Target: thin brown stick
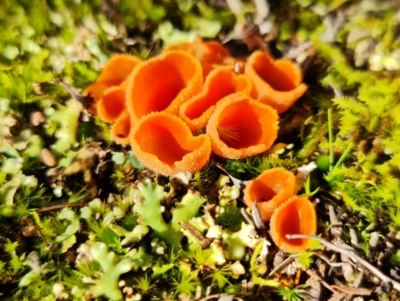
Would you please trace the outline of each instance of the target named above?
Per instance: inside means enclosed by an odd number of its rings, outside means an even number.
[[[369,270],[372,273],[384,282],[392,284],[393,288],[400,292],[400,283],[392,279],[384,274],[379,270],[371,264],[365,260],[355,253],[355,251],[351,249],[348,245],[343,245],[345,248],[333,244],[315,235],[308,235],[295,234],[291,235],[286,235],[286,239],[306,239],[311,238],[316,240],[328,248],[334,251],[347,256],[354,261],[359,263]]]
[[[177,223],[180,225],[188,231],[199,243],[203,249],[208,248],[213,241],[213,239],[205,238],[196,228],[191,225],[187,223],[181,221]]]
[[[272,270],[270,272],[267,276],[266,278],[269,278],[275,275],[275,273],[278,273],[283,270],[293,262],[300,254],[295,254],[291,255],[282,262]]]
[[[219,298],[219,299],[223,297],[230,297],[233,295],[225,294],[213,294],[215,295],[211,295],[203,298],[197,301],[205,301],[217,298]],[[237,296],[233,296],[233,299],[232,300],[236,299],[236,300],[240,301],[244,301],[243,299]]]
[[[316,253],[314,254],[325,262],[331,267],[334,268],[338,268],[342,267],[342,262],[334,262],[330,261],[327,257],[321,254]]]
[[[314,271],[310,269],[309,268],[306,272],[309,276],[315,278],[322,283],[323,286],[332,292],[332,293],[337,294],[337,291],[330,285],[325,281]]]
[[[39,209],[36,210],[37,213],[44,213],[59,210],[64,208],[73,207],[82,207],[87,205],[89,203],[85,202],[80,202],[82,203],[66,203],[54,205],[46,207]]]

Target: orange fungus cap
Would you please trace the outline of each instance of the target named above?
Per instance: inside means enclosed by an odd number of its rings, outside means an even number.
[[[256,51],[249,57],[245,66],[245,75],[248,76],[253,83],[253,89],[252,96],[260,101],[269,105],[276,109],[278,113],[282,113],[289,109],[295,102],[299,98],[306,92],[307,86],[302,83],[302,74],[300,69],[292,62],[288,60],[278,60],[274,61],[268,53]]]
[[[136,122],[144,116],[152,112],[156,112],[165,111],[173,114],[177,114],[180,106],[191,97],[201,91],[203,84],[202,69],[199,61],[189,54],[181,51],[169,51],[159,56],[152,58],[145,62],[135,69],[128,80],[126,94],[127,107],[132,119]]]
[[[152,170],[163,175],[170,176],[180,172],[195,172],[201,169],[208,161],[211,151],[211,145],[209,137],[206,135],[193,136],[188,126],[178,117],[166,112],[154,112],[142,118],[134,127],[130,137],[130,141],[133,151],[140,162],[147,167]]]
[[[114,123],[111,128],[111,133],[113,140],[119,144],[125,145],[129,144],[129,138],[132,127],[132,124],[130,116],[127,111],[128,110],[124,110]]]
[[[122,113],[125,109],[125,90],[119,86],[115,86],[108,89],[104,92],[103,96],[97,104],[97,113],[101,119],[107,122],[114,122]]]
[[[248,182],[244,191],[244,201],[247,206],[251,208],[256,201],[259,211],[263,220],[265,221],[269,221],[274,210],[296,193],[296,179],[293,173],[282,168],[273,168],[263,172],[256,178]]]
[[[106,64],[102,70],[97,80],[97,81],[105,84],[109,86],[109,87],[113,86],[117,86],[121,84],[131,73],[136,67],[142,63],[142,60],[135,56],[130,55],[126,54],[117,54],[112,56]]]
[[[278,247],[285,252],[292,253],[306,251],[309,247],[310,239],[287,239],[286,235],[298,234],[309,235],[315,235],[317,226],[316,223],[316,212],[312,203],[305,197],[293,196],[279,207],[272,215],[270,223],[270,233],[273,240]]]
[[[235,159],[247,157],[262,153],[270,148],[277,137],[278,131],[278,116],[275,110],[269,106],[252,99],[247,95],[243,93],[236,93],[228,96],[219,104],[211,116],[207,125],[207,133],[211,139],[213,151],[218,155],[227,158]]]
[[[236,75],[229,67],[219,67],[210,72],[205,81],[203,89],[200,93],[194,96],[186,102],[180,107],[179,116],[188,124],[192,131],[200,130],[206,127],[208,121],[214,111],[215,111],[216,107],[224,97],[237,92],[243,92],[248,95],[250,95],[252,87],[251,81],[245,75]]]

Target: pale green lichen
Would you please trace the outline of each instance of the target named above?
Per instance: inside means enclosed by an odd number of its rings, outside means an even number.
[[[68,221],[68,225],[65,229],[65,230],[61,235],[57,236],[56,241],[62,243],[61,252],[64,253],[71,247],[76,243],[76,238],[75,233],[79,230],[80,226],[79,216],[72,210],[68,208],[63,208],[59,214],[58,217],[59,220],[66,220]]]
[[[121,242],[121,246],[123,247],[131,245],[139,241],[149,232],[149,228],[145,225],[141,225],[141,224],[137,225],[130,231],[129,231],[118,225],[112,224],[108,226],[118,235],[124,237],[124,238]]]
[[[181,240],[183,236],[180,230],[181,229],[180,222],[187,222],[193,217],[197,215],[201,205],[205,202],[205,198],[196,193],[190,191],[178,202],[174,206],[171,210],[171,219],[167,224],[162,215],[165,208],[161,203],[166,194],[161,186],[154,184],[149,181],[145,181],[138,188],[140,199],[135,205],[135,210],[141,218],[142,222],[150,227],[153,231],[155,235],[162,239],[171,247],[178,249]]]
[[[89,253],[92,257],[92,259],[100,264],[101,268],[101,273],[99,279],[93,279],[87,277],[83,279],[85,283],[91,284],[88,292],[95,297],[105,296],[111,300],[122,300],[123,296],[118,284],[120,275],[129,272],[133,266],[133,261],[129,258],[120,258],[113,252],[108,250],[107,245],[103,243],[94,243],[89,246]]]
[[[229,230],[225,230],[222,236],[223,247],[224,249],[225,257],[230,260],[242,260],[246,253],[247,248],[255,248],[258,243],[260,242],[260,238],[257,234],[255,227],[252,225],[247,224],[243,222],[241,225],[241,229],[237,232],[233,232]]]

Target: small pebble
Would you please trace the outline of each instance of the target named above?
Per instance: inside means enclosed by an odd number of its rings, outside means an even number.
[[[38,126],[46,121],[45,117],[42,112],[38,111],[34,111],[36,112],[31,113],[30,118],[30,123],[34,126]]]
[[[27,237],[31,237],[35,235],[40,232],[39,231],[38,228],[34,225],[30,225],[25,227],[24,228],[22,232],[23,236]]]
[[[43,148],[41,152],[41,159],[44,165],[51,167],[55,166],[57,162],[54,156],[48,148]]]

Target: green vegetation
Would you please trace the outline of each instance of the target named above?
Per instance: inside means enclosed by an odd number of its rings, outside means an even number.
[[[304,97],[282,116],[278,141],[268,154],[241,160],[225,160],[217,163],[239,181],[248,181],[271,167],[283,167],[294,172],[301,166],[314,162],[319,166],[302,181],[300,192],[318,198],[318,235],[332,240],[328,206],[334,205],[343,232],[340,238],[349,245],[353,229],[358,242],[355,246],[361,256],[398,280],[400,256],[400,29],[399,5],[397,1],[323,0],[270,1],[270,14],[265,21],[274,29],[255,37],[245,33],[255,19],[257,10],[253,1],[243,1],[242,13],[235,13],[222,1],[191,1],[149,0],[143,1],[1,0],[0,8],[0,299],[9,300],[199,300],[210,294],[229,294],[248,300],[302,300],[307,297],[309,287],[307,270],[315,268],[321,256],[331,257],[331,252],[316,245],[296,259],[299,281],[284,281],[290,273],[281,271],[270,276],[277,248],[269,243],[268,229],[259,229],[242,215],[242,192],[213,161],[186,184],[155,175],[140,164],[130,150],[112,142],[108,125],[87,111],[89,99],[81,96],[80,91],[96,79],[99,71],[112,53],[131,53],[144,59],[157,54],[164,45],[187,41],[196,36],[224,40],[239,55],[247,55],[254,46],[249,39],[263,38],[275,56],[287,55],[294,48],[299,53],[291,57],[302,66],[309,89]],[[397,300],[399,292],[379,288],[372,294],[374,300]],[[361,286],[379,287],[368,274]],[[369,244],[375,231],[380,239],[375,247]],[[339,273],[340,281],[351,286]]]

